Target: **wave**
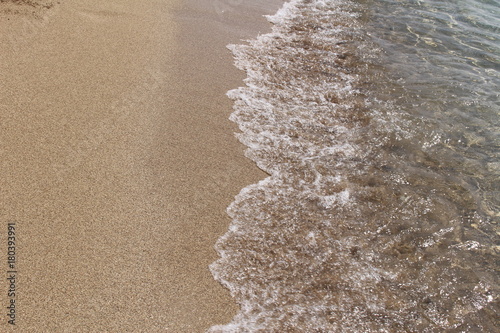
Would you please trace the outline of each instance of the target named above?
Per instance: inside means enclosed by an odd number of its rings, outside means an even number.
[[[240,126],[239,140],[248,147],[245,154],[270,176],[242,190],[228,209],[232,222],[229,230],[215,245],[221,258],[210,266],[213,276],[228,289],[242,308],[230,324],[213,326],[208,332],[399,332],[403,331],[436,332],[476,325],[490,315],[488,305],[496,300],[493,271],[482,269],[482,276],[474,272],[475,266],[462,266],[462,260],[473,260],[477,255],[490,256],[492,250],[467,238],[459,212],[449,196],[439,192],[429,193],[422,180],[430,184],[443,177],[433,167],[424,150],[440,142],[432,131],[424,131],[427,122],[403,111],[384,90],[392,87],[379,62],[384,53],[369,39],[363,24],[363,6],[350,1],[330,0],[295,0],[287,3],[274,15],[267,18],[274,24],[271,33],[260,36],[246,45],[230,45],[238,68],[247,72],[246,85],[227,93],[234,102],[234,113],[229,118]]]

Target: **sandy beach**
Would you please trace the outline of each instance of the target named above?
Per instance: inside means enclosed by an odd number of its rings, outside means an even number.
[[[213,325],[228,322],[238,309],[228,292],[214,280],[207,266],[218,257],[212,246],[225,231],[230,221],[225,210],[240,189],[263,178],[265,174],[243,156],[244,148],[232,134],[238,130],[228,119],[233,104],[225,95],[227,90],[241,86],[244,74],[233,67],[231,54],[225,46],[270,30],[262,15],[276,12],[282,1],[256,1],[252,2],[215,0],[98,1],[94,0],[8,1],[0,2],[0,213],[0,242],[3,275],[12,280],[2,279],[0,331],[41,332],[202,332]],[[15,261],[8,266],[8,246],[13,248]],[[11,303],[15,303],[15,311],[7,310]],[[10,246],[7,236],[15,238]],[[13,228],[8,236],[9,223]]]

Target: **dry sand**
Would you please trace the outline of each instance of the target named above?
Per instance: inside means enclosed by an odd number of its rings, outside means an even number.
[[[111,1],[84,0],[36,1],[1,0],[0,6],[0,246],[2,275],[8,278],[6,226],[14,221],[16,234],[15,297],[7,297],[9,284],[5,277],[0,287],[1,303],[0,331],[41,332],[202,332],[212,325],[228,322],[238,309],[228,292],[213,279],[207,266],[217,258],[212,246],[230,222],[224,210],[241,188],[266,176],[243,157],[243,147],[234,139],[235,125],[226,120],[231,111],[231,102],[224,96],[227,90],[241,85],[243,74],[233,67],[231,55],[225,45],[270,29],[262,15],[276,11],[282,1],[193,0]],[[16,300],[16,326],[8,325],[7,308],[11,298]]]

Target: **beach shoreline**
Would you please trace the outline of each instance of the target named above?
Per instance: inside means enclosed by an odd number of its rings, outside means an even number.
[[[6,231],[10,222],[16,225],[16,296],[10,299],[4,291],[0,300],[6,307],[13,298],[16,303],[16,325],[9,324],[7,315],[0,322],[0,329],[24,332],[202,332],[213,325],[226,323],[236,314],[237,306],[223,287],[212,278],[207,266],[217,258],[213,245],[226,230],[230,220],[224,211],[240,189],[263,178],[265,174],[243,156],[244,148],[232,134],[238,129],[227,119],[231,111],[231,102],[225,95],[226,91],[242,85],[243,74],[232,65],[231,53],[224,47],[270,29],[262,14],[273,14],[282,2],[255,1],[252,5],[231,1],[156,1],[145,3],[130,1],[80,1],[65,1],[50,8],[29,9],[19,7],[21,13],[0,11],[3,47],[0,51],[0,72],[2,76],[0,151],[2,176],[0,180],[0,221]]]

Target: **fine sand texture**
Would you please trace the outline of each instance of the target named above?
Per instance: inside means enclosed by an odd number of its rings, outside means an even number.
[[[0,332],[202,332],[213,325],[228,322],[238,309],[228,292],[213,279],[207,266],[218,257],[212,247],[231,222],[224,211],[240,189],[267,176],[242,155],[244,148],[232,135],[238,128],[227,119],[233,103],[225,96],[227,90],[241,86],[244,75],[233,67],[231,54],[225,46],[270,30],[262,15],[275,12],[282,1],[186,0],[111,0],[107,1],[87,0],[0,0],[0,255],[0,307]],[[8,223],[13,226],[15,262],[8,266]],[[15,325],[9,324],[8,307],[14,301]]]

